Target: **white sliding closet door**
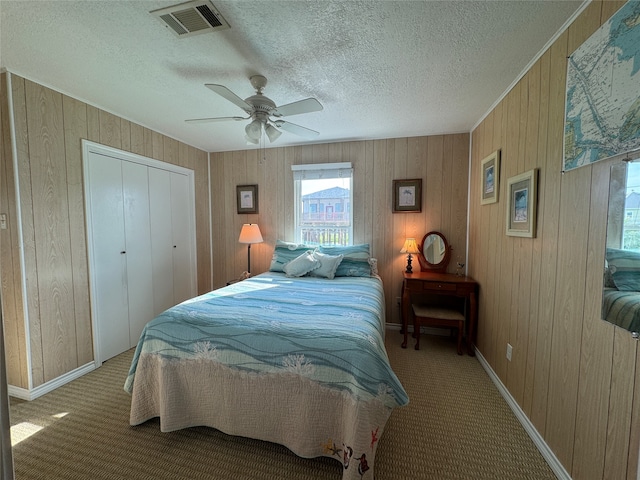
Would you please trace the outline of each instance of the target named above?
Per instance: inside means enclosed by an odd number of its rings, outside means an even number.
[[[189,206],[189,199],[190,201],[188,179],[185,175],[177,174],[171,174],[171,215],[173,246],[173,282],[174,300],[176,304],[192,297],[192,286],[191,282],[194,277],[194,273],[191,268],[192,264],[189,232],[193,231],[194,227],[190,225]]]
[[[151,239],[154,287],[154,312],[156,316],[176,304],[174,300],[173,244],[171,196],[171,173],[162,169],[150,168],[149,173],[149,187],[151,230]]]
[[[93,265],[92,278],[96,292],[101,292],[93,300],[95,313],[100,320],[94,333],[97,337],[100,361],[108,359],[130,348],[129,316],[128,307],[128,286],[126,262],[126,243],[125,239],[122,170],[120,160],[91,152],[88,171],[91,188],[86,192],[91,198],[91,224],[93,248]]]
[[[83,161],[85,180],[86,204],[95,358],[98,364],[135,346],[145,325],[156,316],[176,304],[194,296],[196,291],[195,212],[193,171],[83,140]]]
[[[134,347],[137,343],[143,328],[154,316],[154,307],[152,265],[149,198],[148,166],[126,161],[122,163],[125,239],[126,245],[129,324],[129,348]]]

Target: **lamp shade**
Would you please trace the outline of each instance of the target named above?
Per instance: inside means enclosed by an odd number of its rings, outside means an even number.
[[[272,125],[268,124],[267,124],[265,128],[265,131],[271,143],[275,141],[281,136],[282,132],[281,132]]]
[[[246,135],[245,136],[245,140],[246,140],[248,145],[256,145],[260,142],[259,141],[258,139],[253,139]]]
[[[239,238],[239,243],[252,244],[259,243],[263,242],[263,238],[260,231],[258,224],[244,224],[242,227]]]
[[[405,242],[400,252],[401,253],[407,253],[412,254],[419,253],[418,247],[415,238],[406,238]]]
[[[256,118],[250,123],[245,127],[246,138],[253,142],[257,143],[261,137],[262,131],[262,122]]]

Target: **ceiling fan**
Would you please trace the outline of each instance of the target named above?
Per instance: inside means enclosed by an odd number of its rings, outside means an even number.
[[[222,121],[233,121],[252,120],[245,128],[247,143],[258,144],[264,130],[270,142],[274,142],[282,133],[279,129],[310,139],[318,136],[319,132],[282,120],[283,117],[319,111],[324,108],[316,98],[309,98],[277,107],[272,100],[262,94],[268,80],[261,75],[253,75],[249,80],[257,93],[243,100],[225,86],[216,84],[205,84],[206,87],[242,109],[249,117],[236,116],[193,119],[186,120],[187,123],[204,123]]]

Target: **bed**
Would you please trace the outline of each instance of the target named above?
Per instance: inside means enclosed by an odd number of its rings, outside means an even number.
[[[632,250],[619,249],[607,247],[606,251],[602,308],[602,318],[611,323],[632,332],[640,332],[640,252]]]
[[[640,292],[634,291],[621,291],[616,288],[605,287],[603,291],[602,314],[603,319],[611,323],[631,332],[640,332]]]
[[[342,462],[343,479],[373,479],[376,449],[392,409],[408,404],[408,396],[390,366],[384,344],[384,298],[381,280],[376,276],[337,277],[330,279],[311,276],[291,277],[282,272],[267,272],[184,302],[164,312],[146,325],[137,346],[124,389],[132,395],[130,425],[137,425],[159,416],[162,431],[167,432],[194,426],[210,426],[225,433],[283,444],[300,457],[328,456]]]

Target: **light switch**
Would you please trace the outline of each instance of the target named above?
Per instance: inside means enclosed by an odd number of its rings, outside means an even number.
[[[7,218],[6,214],[2,213],[4,214],[0,214],[0,229],[7,229]]]

